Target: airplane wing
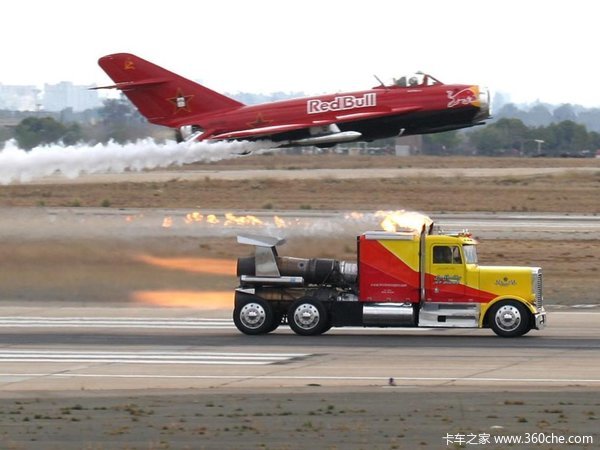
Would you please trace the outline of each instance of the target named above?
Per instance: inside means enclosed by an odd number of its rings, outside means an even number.
[[[407,106],[405,107],[393,108],[383,111],[378,111],[342,114],[337,114],[334,119],[320,120],[313,120],[300,123],[278,125],[255,128],[251,128],[216,134],[210,132],[202,134],[202,139],[220,140],[227,139],[242,139],[268,137],[283,133],[316,127],[325,127],[329,125],[380,118],[387,116],[392,116],[410,113],[422,108],[419,106]]]

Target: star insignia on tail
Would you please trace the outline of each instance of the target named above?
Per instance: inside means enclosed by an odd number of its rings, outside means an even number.
[[[167,100],[172,103],[175,107],[174,114],[181,112],[179,111],[184,111],[191,112],[190,104],[190,100],[195,96],[193,95],[184,95],[184,94],[181,88],[178,88],[175,97],[168,98]]]

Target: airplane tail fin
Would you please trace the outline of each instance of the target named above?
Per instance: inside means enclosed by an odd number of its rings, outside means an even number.
[[[215,111],[237,108],[245,105],[235,100],[227,97],[132,54],[120,53],[101,57],[98,62],[101,67],[115,83],[115,85],[96,88],[119,88],[149,121],[156,124],[173,127],[190,124],[187,118]]]

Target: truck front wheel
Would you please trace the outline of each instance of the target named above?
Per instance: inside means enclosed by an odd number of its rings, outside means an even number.
[[[274,315],[270,304],[266,301],[259,298],[249,298],[241,301],[236,301],[236,305],[234,309],[233,318],[236,327],[242,332],[249,335],[255,335],[267,333],[273,330]]]
[[[302,298],[293,303],[290,308],[288,314],[288,321],[290,326],[295,333],[305,336],[323,334],[329,327],[329,319],[327,311],[321,302],[308,296],[307,298]]]
[[[502,301],[496,304],[490,309],[488,318],[490,326],[495,333],[499,336],[506,337],[514,337],[521,336],[528,332],[530,328],[530,314],[526,307],[518,301],[509,300],[507,301]]]

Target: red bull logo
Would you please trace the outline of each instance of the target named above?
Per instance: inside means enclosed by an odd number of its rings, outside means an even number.
[[[476,85],[471,87],[465,88],[455,92],[453,91],[447,91],[449,101],[447,105],[448,108],[452,108],[456,106],[473,105],[478,106],[479,98],[479,90]]]
[[[376,93],[367,93],[360,97],[356,97],[352,95],[340,96],[335,97],[332,101],[325,101],[318,99],[312,99],[307,101],[307,113],[312,114],[333,111],[338,111],[355,109],[376,106]]]

